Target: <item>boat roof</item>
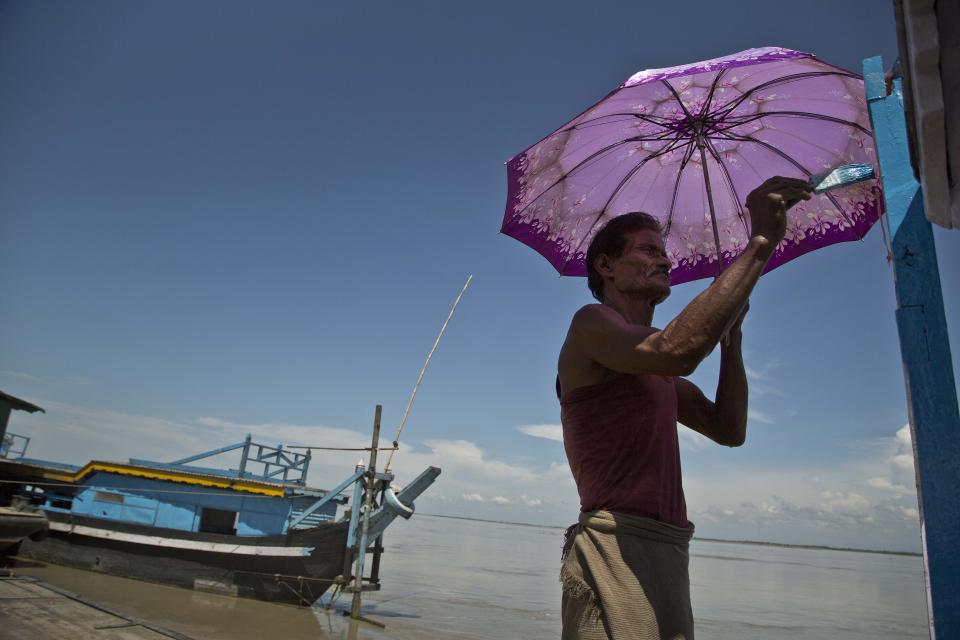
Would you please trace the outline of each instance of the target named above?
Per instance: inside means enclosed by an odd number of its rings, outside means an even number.
[[[303,495],[308,496],[323,496],[327,491],[279,482],[274,482],[226,475],[230,472],[207,469],[196,470],[181,466],[158,463],[152,464],[145,461],[133,461],[126,463],[94,460],[81,467],[77,466],[32,459],[12,460],[0,460],[2,463],[23,465],[30,476],[42,479],[76,484],[99,472],[178,483],[278,497]]]
[[[40,412],[46,412],[43,408],[11,395],[7,394],[0,390],[0,401],[4,401],[10,405],[13,409],[27,411],[31,413]]]

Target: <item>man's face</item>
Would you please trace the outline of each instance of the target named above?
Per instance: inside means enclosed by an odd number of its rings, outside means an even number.
[[[671,263],[666,254],[663,239],[659,233],[651,229],[643,229],[628,233],[624,250],[620,257],[609,260],[609,271],[613,278],[613,287],[619,291],[631,296],[640,296],[652,298],[654,304],[661,302],[670,295],[670,274]]]

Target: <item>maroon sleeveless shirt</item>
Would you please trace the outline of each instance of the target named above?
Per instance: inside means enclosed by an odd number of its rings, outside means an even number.
[[[681,527],[688,526],[682,483],[677,430],[677,398],[673,377],[644,374],[634,375],[620,374],[606,382],[578,388],[564,394],[560,399],[564,446],[580,497],[582,511],[606,510],[651,518]]]

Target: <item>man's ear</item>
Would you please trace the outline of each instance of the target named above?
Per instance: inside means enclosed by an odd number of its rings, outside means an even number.
[[[613,269],[611,258],[605,254],[600,254],[595,259],[593,264],[594,268],[601,276],[605,276],[611,274]]]

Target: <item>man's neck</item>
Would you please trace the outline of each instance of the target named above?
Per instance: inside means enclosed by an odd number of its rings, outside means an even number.
[[[654,314],[654,303],[647,297],[633,296],[614,290],[610,295],[605,295],[602,304],[616,310],[628,323],[646,326],[651,326]]]

